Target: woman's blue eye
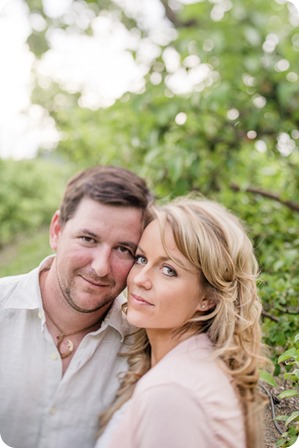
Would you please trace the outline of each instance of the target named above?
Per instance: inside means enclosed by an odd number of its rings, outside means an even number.
[[[144,256],[140,255],[135,255],[135,264],[140,265],[145,265],[147,263],[147,259]]]
[[[177,272],[172,268],[168,266],[163,266],[162,270],[163,274],[164,274],[170,277],[174,277],[177,276]]]

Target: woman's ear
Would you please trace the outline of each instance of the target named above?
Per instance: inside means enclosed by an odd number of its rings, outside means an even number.
[[[206,298],[205,298],[201,300],[197,308],[197,312],[198,311],[204,312],[209,310],[215,306],[215,302]]]
[[[61,235],[61,226],[59,222],[60,212],[58,209],[54,214],[51,221],[50,228],[50,233],[49,238],[50,246],[55,252],[57,249],[58,244],[60,233]]]

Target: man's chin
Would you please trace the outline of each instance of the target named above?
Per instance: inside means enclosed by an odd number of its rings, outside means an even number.
[[[85,299],[85,301],[81,299],[80,302],[78,301],[70,303],[70,304],[73,308],[79,312],[84,313],[94,313],[104,308],[108,308],[113,305],[114,300],[115,300],[113,295],[113,298],[108,297],[101,300],[90,300],[90,297]]]

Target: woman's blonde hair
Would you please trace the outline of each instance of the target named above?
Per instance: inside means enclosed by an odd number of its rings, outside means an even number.
[[[239,220],[232,214],[218,203],[200,198],[181,197],[156,210],[156,216],[160,224],[161,237],[166,253],[165,230],[167,226],[171,227],[176,244],[181,253],[187,258],[198,271],[201,281],[205,288],[205,297],[213,306],[206,312],[196,312],[193,318],[175,331],[174,336],[188,331],[195,334],[206,332],[215,347],[215,355],[221,359],[226,370],[232,378],[243,409],[247,440],[247,448],[258,448],[263,446],[263,421],[261,412],[264,399],[258,388],[258,368],[266,361],[262,354],[260,318],[262,306],[257,293],[256,282],[258,274],[258,266],[254,253],[252,244]],[[150,346],[145,331],[141,329],[137,331],[133,337],[133,342],[127,354],[129,369],[124,375],[114,403],[101,417],[101,425],[106,425],[114,411],[130,398],[137,382],[150,368]]]

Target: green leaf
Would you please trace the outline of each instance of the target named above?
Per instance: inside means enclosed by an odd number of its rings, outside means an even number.
[[[268,384],[274,387],[277,387],[277,384],[274,378],[269,372],[262,370],[261,369],[259,373],[260,375],[260,379],[264,381]]]
[[[278,397],[279,399],[288,398],[299,395],[299,392],[295,391],[296,390],[287,389],[289,390],[284,390],[283,392],[278,395]]]
[[[288,417],[285,415],[280,415],[276,417],[275,416],[275,421],[281,421],[285,422],[286,421]]]
[[[294,435],[296,436],[292,436],[289,440],[288,445],[290,447],[292,446],[298,441],[298,435]],[[294,448],[299,448],[298,447],[298,443],[297,446],[297,447],[294,446]]]
[[[293,373],[285,373],[284,375],[284,379],[291,381],[295,381],[297,380],[297,376]]]
[[[275,442],[275,445],[276,447],[280,447],[284,445],[285,447],[285,440],[282,438],[281,438]],[[284,436],[284,435],[287,436],[287,433],[285,433],[281,435]]]
[[[289,416],[290,417],[286,420],[285,425],[288,425],[293,421],[298,418],[299,418],[299,411],[295,411]]]
[[[291,358],[295,358],[297,354],[297,350],[295,348],[291,348],[282,354],[278,359],[278,361],[279,363]]]

